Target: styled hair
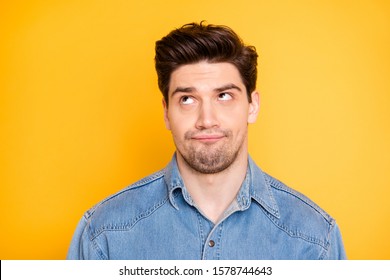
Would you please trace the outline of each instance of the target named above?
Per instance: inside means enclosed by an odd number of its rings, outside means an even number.
[[[247,91],[248,101],[251,102],[251,93],[256,89],[257,69],[257,55],[255,47],[245,45],[239,36],[230,28],[226,26],[206,24],[202,21],[200,24],[194,23],[187,24],[170,32],[167,36],[156,42],[155,51],[155,67],[157,72],[159,89],[162,93],[166,103],[168,104],[168,95],[171,73],[181,66],[204,61],[211,63],[216,63],[225,62],[230,63],[236,67],[240,74]]]

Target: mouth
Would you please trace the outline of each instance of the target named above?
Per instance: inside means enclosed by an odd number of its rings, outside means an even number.
[[[225,135],[197,135],[192,137],[193,140],[198,141],[203,143],[207,143],[209,144],[217,142],[225,138]]]

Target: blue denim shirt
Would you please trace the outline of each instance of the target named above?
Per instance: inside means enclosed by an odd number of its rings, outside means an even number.
[[[216,225],[202,215],[189,194],[180,175],[175,156],[164,170],[143,179],[106,199],[85,213],[78,225],[69,249],[67,259],[203,259],[208,260],[235,259],[346,259],[339,229],[333,218],[306,197],[261,171],[249,157],[247,174],[235,199]]]

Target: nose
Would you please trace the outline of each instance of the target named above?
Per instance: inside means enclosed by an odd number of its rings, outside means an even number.
[[[218,115],[212,103],[212,102],[203,101],[199,107],[198,114],[198,116],[196,124],[196,128],[201,130],[202,129],[208,129],[212,128],[219,127]]]

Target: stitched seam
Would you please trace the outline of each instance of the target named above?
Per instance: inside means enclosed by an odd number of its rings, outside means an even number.
[[[312,201],[308,198],[281,183],[272,178],[270,178],[270,183],[271,187],[278,190],[293,196],[303,202],[307,205],[313,209],[318,213],[325,219],[328,224],[332,224],[333,220],[333,218]]]
[[[104,232],[109,231],[127,231],[131,229],[140,221],[152,215],[156,210],[162,206],[169,200],[167,195],[165,199],[154,205],[150,208],[143,212],[142,212],[128,223],[121,225],[113,225],[103,226],[100,228],[94,231],[94,234],[91,234],[91,241],[95,239],[101,234]]]
[[[277,219],[275,218],[270,214],[262,207],[260,207],[261,209],[271,221],[272,223],[291,237],[294,238],[298,238],[307,242],[318,245],[325,249],[327,248],[327,244],[326,244],[317,238],[309,236],[299,231],[294,231],[290,230],[285,226],[281,224],[279,224]]]
[[[92,242],[93,248],[96,252],[100,260],[107,260],[108,258],[103,252],[97,243],[96,240],[91,240]]]
[[[333,230],[335,226],[335,223],[332,223],[329,227],[327,238],[327,240],[326,247],[325,247],[323,252],[320,256],[319,259],[322,260],[325,258],[326,254],[328,254],[330,246],[330,237],[331,233]]]
[[[126,192],[130,191],[134,189],[139,188],[151,183],[160,179],[164,176],[164,172],[160,171],[156,173],[131,185],[116,193],[108,197],[97,204],[89,210],[84,214],[85,218],[88,219],[92,216],[96,209],[100,206],[114,198]]]
[[[194,210],[197,217],[198,223],[198,228],[200,236],[201,241],[200,244],[199,248],[200,250],[200,255],[203,256],[203,251],[204,247],[203,244],[205,244],[205,235],[202,223],[202,218],[200,213],[195,209]]]
[[[217,251],[216,253],[218,254],[216,256],[218,261],[219,260],[221,259],[222,251],[222,237],[224,222],[222,222],[219,226],[218,241],[217,240],[218,244]]]

